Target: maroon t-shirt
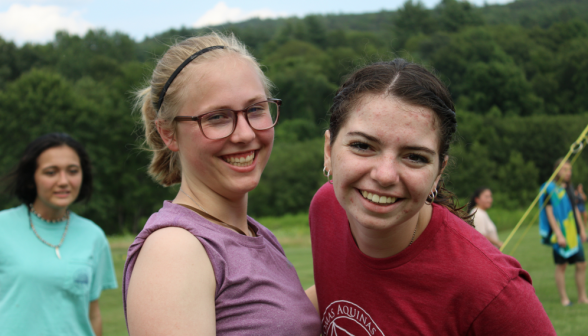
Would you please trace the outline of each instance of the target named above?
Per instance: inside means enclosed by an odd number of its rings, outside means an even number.
[[[314,274],[324,335],[369,335],[373,336],[392,335],[556,335],[553,327],[535,293],[529,275],[514,258],[504,255],[473,228],[441,206],[434,204],[432,218],[427,227],[414,243],[398,254],[388,258],[376,259],[363,254],[356,245],[350,231],[346,213],[336,199],[332,185],[326,184],[315,194],[310,207],[310,221],[314,266]]]

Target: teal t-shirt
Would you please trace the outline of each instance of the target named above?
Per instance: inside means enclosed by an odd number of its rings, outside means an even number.
[[[102,290],[118,287],[108,242],[101,228],[91,221],[71,212],[68,232],[60,249],[61,259],[56,256],[55,249],[40,241],[33,232],[29,223],[28,210],[25,205],[0,212],[0,336],[27,335],[43,336],[48,335],[94,335],[89,318],[89,303],[99,298]],[[59,244],[67,222],[48,223],[31,214],[36,231],[46,241],[54,245]]]

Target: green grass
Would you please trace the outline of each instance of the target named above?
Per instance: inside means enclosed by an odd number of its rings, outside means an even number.
[[[510,231],[516,225],[523,215],[527,209],[515,210],[507,210],[494,208],[490,208],[487,212],[490,217],[497,227],[498,231]],[[528,220],[532,219],[536,212],[536,210],[530,212]]]
[[[554,266],[551,247],[540,244],[540,240],[538,232],[538,228],[536,224],[532,226],[519,245],[513,253],[511,252],[527,227],[524,223],[505,248],[504,252],[510,254],[518,260],[522,266],[531,276],[536,293],[547,313],[556,330],[558,335],[578,335],[585,334],[588,329],[588,305],[582,305],[576,304],[570,307],[562,307],[560,301],[555,284],[554,275],[555,266]],[[574,277],[574,266],[570,266],[566,271],[566,287],[568,295],[572,302],[576,303],[578,297]],[[506,239],[510,231],[503,231],[498,233],[502,240]]]
[[[543,305],[559,336],[585,334],[588,329],[588,305],[574,305],[570,307],[562,307],[557,292],[553,275],[554,271],[551,248],[540,244],[537,225],[533,225],[512,255],[519,261],[524,269],[530,273],[538,297]],[[260,218],[259,221],[271,229],[278,238],[283,246],[287,256],[297,269],[302,284],[305,289],[313,284],[312,259],[307,214]],[[100,302],[103,319],[104,335],[127,335],[122,304],[122,293],[121,288],[103,292]],[[499,229],[499,236],[504,241],[525,210],[508,211],[499,209],[489,209],[489,214]],[[128,247],[133,240],[132,236],[118,236],[109,238],[120,288],[122,282],[122,273]],[[566,271],[566,284],[569,297],[573,302],[577,301],[577,292],[575,287],[573,266]],[[508,244],[505,250],[507,254],[511,253],[527,226],[524,223]]]
[[[109,237],[110,246],[118,281],[118,288],[113,290],[107,290],[103,292],[100,298],[100,305],[103,322],[103,335],[111,335],[116,336],[121,335],[128,335],[124,315],[124,311],[122,301],[122,278],[125,260],[127,251],[134,238],[130,236],[119,236],[115,237]]]

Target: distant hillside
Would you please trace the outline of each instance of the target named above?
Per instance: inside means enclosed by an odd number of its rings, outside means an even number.
[[[475,12],[481,16],[486,24],[493,25],[506,24],[519,25],[529,28],[535,26],[546,28],[555,23],[577,18],[588,22],[588,0],[518,0],[504,5],[472,6]],[[146,38],[142,43],[149,44],[153,41],[167,41],[174,38],[197,35],[211,30],[224,31],[255,32],[255,40],[262,41],[270,40],[274,34],[286,25],[304,19],[293,18],[265,19],[253,19],[242,22],[226,24],[200,29],[185,27],[178,29],[171,29],[153,37]],[[339,14],[313,15],[321,18],[327,30],[350,30],[376,32],[392,29],[392,23],[398,11],[381,11],[376,13],[354,14]],[[439,15],[440,8],[444,5],[442,0],[436,7],[429,10],[433,16]],[[253,47],[257,43],[247,43]]]
[[[435,71],[450,88],[459,122],[459,141],[453,147],[448,186],[462,199],[482,184],[494,191],[495,204],[503,208],[525,206],[535,197],[538,186],[552,174],[552,159],[563,155],[588,121],[588,1],[521,0],[505,5],[476,6],[457,0],[443,0],[433,8],[409,0],[397,10],[365,14],[317,15],[269,20],[257,19],[214,27],[217,31],[233,33],[247,46],[263,66],[263,71],[275,85],[272,96],[281,99],[280,124],[276,127],[274,149],[259,186],[249,194],[249,213],[255,216],[276,216],[307,211],[312,196],[323,183],[323,136],[333,96],[346,76],[363,64],[400,57],[419,63]],[[41,134],[58,131],[67,132],[86,145],[93,160],[95,194],[91,202],[74,210],[100,224],[107,233],[137,232],[148,215],[161,206],[161,198],[174,198],[173,188],[164,189],[151,182],[145,171],[150,159],[150,153],[136,151],[142,147],[132,100],[135,91],[145,86],[157,59],[175,40],[211,31],[184,27],[170,30],[139,42],[124,33],[90,30],[82,36],[59,31],[51,43],[18,45],[0,38],[0,136],[0,172],[6,172],[15,165],[26,144]],[[575,182],[588,184],[588,158],[583,156],[574,172]],[[6,207],[15,206],[19,202],[0,192],[0,203]]]
[[[493,5],[480,8],[481,13],[485,17],[487,24],[519,24],[526,27],[538,26],[546,28],[557,22],[566,21],[574,18],[578,18],[584,21],[588,21],[588,1],[584,0],[519,0],[505,5]]]

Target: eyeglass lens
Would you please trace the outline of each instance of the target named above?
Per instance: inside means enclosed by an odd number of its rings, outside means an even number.
[[[231,110],[219,110],[207,114],[201,118],[200,122],[203,133],[207,137],[213,139],[226,137],[232,133],[236,124],[237,114]],[[257,130],[262,130],[270,128],[275,124],[278,114],[278,106],[276,103],[267,101],[263,102],[257,103],[247,108],[245,113],[250,126]]]

